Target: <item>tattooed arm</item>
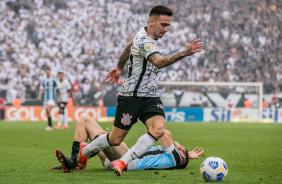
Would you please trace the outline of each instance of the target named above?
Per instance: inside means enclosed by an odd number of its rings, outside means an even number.
[[[114,82],[116,82],[117,83],[119,79],[121,72],[129,58],[130,54],[130,50],[133,42],[133,39],[131,42],[127,44],[127,45],[121,54],[119,58],[119,60],[116,68],[112,69],[107,75],[105,79],[107,83],[112,84]]]
[[[161,68],[171,65],[176,62],[187,56],[193,55],[194,53],[202,51],[202,49],[197,49],[203,46],[203,42],[197,43],[200,39],[196,39],[194,42],[192,38],[185,49],[185,50],[182,51],[172,55],[166,56],[162,56],[159,54],[158,53],[154,54],[148,58],[149,61],[153,63],[156,67],[160,69]]]
[[[117,66],[118,69],[121,70],[123,69],[125,65],[129,58],[130,54],[130,50],[133,43],[133,39],[131,42],[127,44],[127,45],[120,56]]]

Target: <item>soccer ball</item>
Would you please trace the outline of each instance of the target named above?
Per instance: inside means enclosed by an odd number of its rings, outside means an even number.
[[[205,159],[201,165],[200,170],[200,172],[204,180],[210,182],[220,182],[224,180],[227,175],[228,171],[227,165],[221,158],[215,157],[210,157],[206,159]]]

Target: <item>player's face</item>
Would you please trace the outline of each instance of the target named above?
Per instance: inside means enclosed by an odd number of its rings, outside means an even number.
[[[161,15],[159,16],[154,16],[153,19],[154,19],[153,24],[154,36],[157,38],[155,39],[162,38],[166,32],[168,32],[168,27],[170,26],[171,22],[171,17],[166,15]]]
[[[45,71],[47,76],[49,77],[51,73],[52,72],[48,69],[45,70],[47,71]]]
[[[64,74],[60,73],[58,76],[60,81],[62,81],[64,78]]]

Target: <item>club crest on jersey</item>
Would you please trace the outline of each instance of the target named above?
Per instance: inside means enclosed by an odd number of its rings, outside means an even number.
[[[127,113],[126,115],[124,112],[122,119],[121,120],[122,124],[126,125],[130,125],[132,116],[131,116]]]
[[[154,48],[153,47],[151,43],[146,43],[144,47],[144,48],[146,51],[150,51]]]

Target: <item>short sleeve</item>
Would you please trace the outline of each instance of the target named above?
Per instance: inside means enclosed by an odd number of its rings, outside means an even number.
[[[139,45],[140,50],[142,55],[148,60],[148,58],[152,55],[156,53],[159,53],[159,51],[157,47],[155,46],[154,42],[153,42],[148,39],[143,39],[138,42],[140,42]]]

